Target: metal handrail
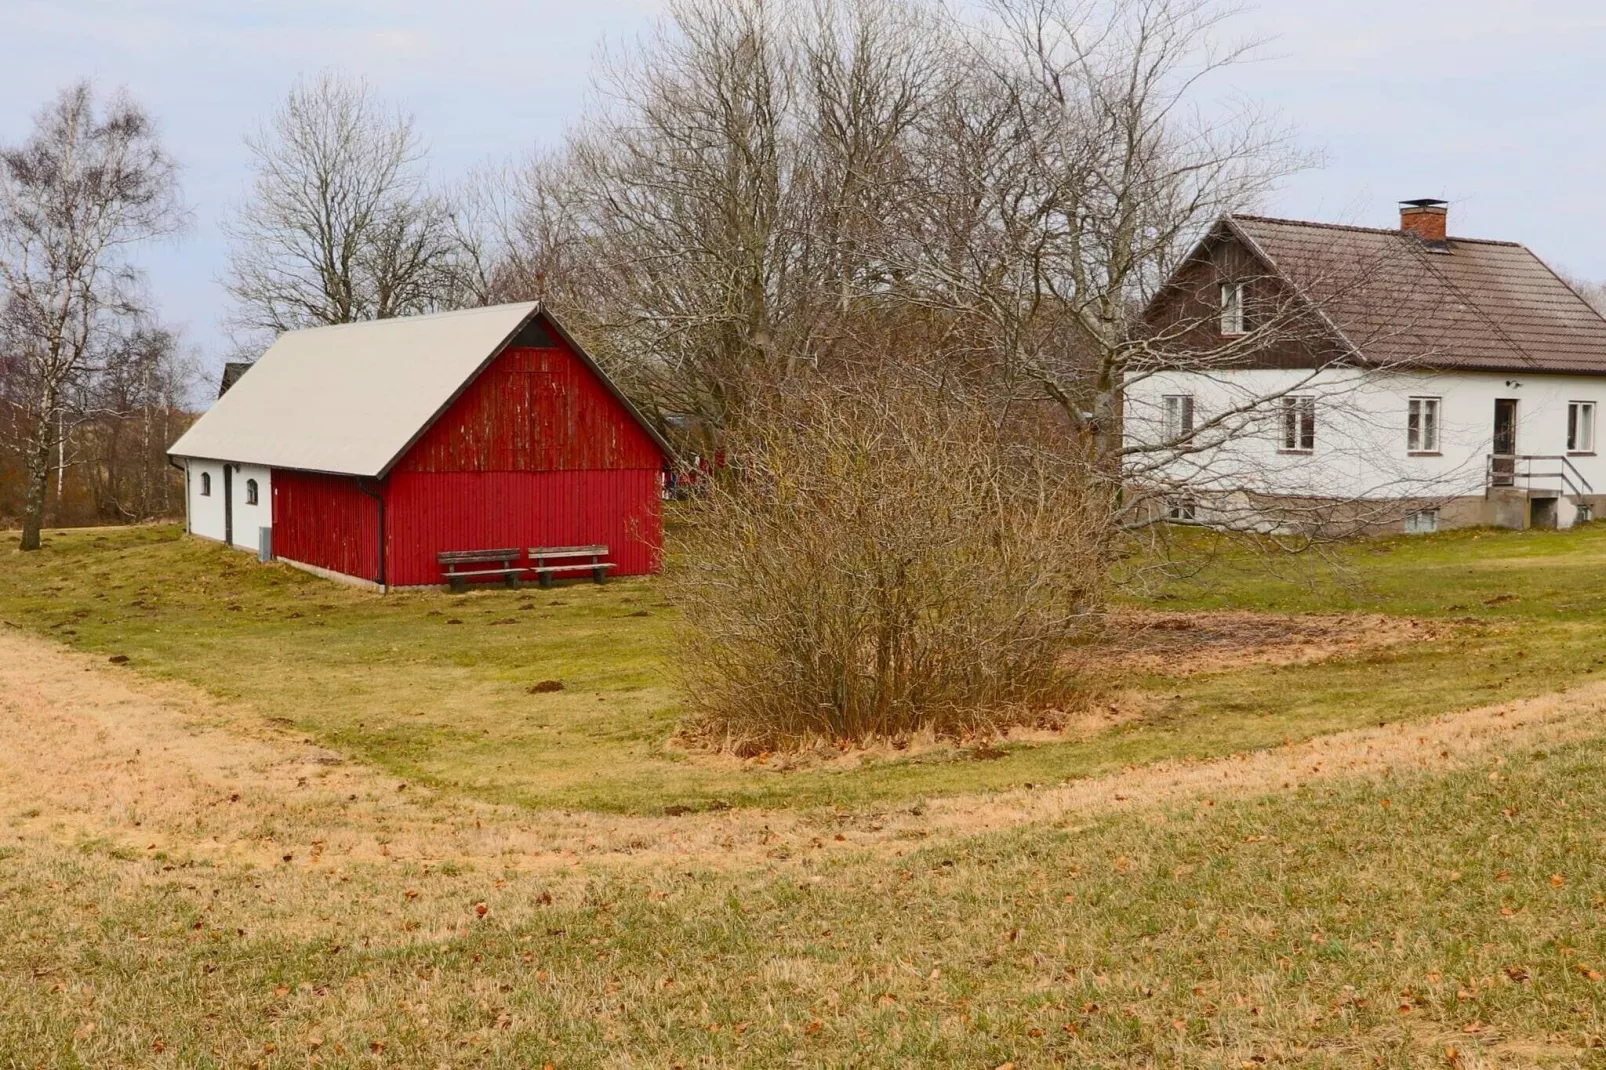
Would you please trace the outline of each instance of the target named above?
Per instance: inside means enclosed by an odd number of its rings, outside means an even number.
[[[1566,455],[1533,455],[1491,454],[1486,457],[1486,486],[1515,486],[1519,479],[1531,484],[1533,480],[1555,478],[1561,481],[1563,491],[1575,498],[1595,494],[1592,486]],[[1536,462],[1559,462],[1560,470],[1553,472],[1548,471],[1534,472],[1532,465]],[[1498,461],[1510,462],[1511,467],[1509,472],[1496,471]],[[1525,470],[1519,470],[1519,464],[1525,466]],[[1499,481],[1503,476],[1506,482]]]

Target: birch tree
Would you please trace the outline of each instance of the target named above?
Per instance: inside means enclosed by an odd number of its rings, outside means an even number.
[[[83,414],[69,403],[73,391],[80,391],[142,319],[141,276],[129,256],[135,246],[176,232],[185,223],[175,164],[163,148],[151,117],[120,93],[99,106],[90,85],[81,82],[66,89],[37,115],[32,133],[22,144],[0,148],[0,341],[10,355],[7,390],[20,417],[16,420],[25,476],[21,549],[38,550],[51,470],[58,465],[64,441]]]

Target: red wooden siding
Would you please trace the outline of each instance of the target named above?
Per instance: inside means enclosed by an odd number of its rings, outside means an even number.
[[[550,348],[508,348],[484,370],[410,448],[379,487],[385,499],[383,580],[387,586],[437,585],[443,578],[436,556],[441,551],[608,544],[615,575],[635,575],[658,571],[662,540],[660,473],[665,459],[655,441],[582,360],[560,343]],[[280,557],[368,579],[380,577],[378,503],[352,478],[276,470],[273,477],[275,548]]]
[[[659,468],[603,471],[396,473],[387,482],[387,583],[400,586],[440,583],[442,575],[435,554],[447,550],[607,544],[615,575],[636,575],[657,571],[662,540]]]
[[[357,478],[275,469],[271,477],[274,550],[278,557],[369,580],[378,581],[378,501],[361,490]]]
[[[591,370],[566,348],[508,348],[481,374],[397,464],[396,472],[511,472],[640,469],[660,470],[664,460],[657,445]]]

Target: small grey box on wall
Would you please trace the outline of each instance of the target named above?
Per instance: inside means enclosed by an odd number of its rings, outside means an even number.
[[[272,532],[272,528],[268,526],[259,527],[259,562],[266,563],[274,560]]]

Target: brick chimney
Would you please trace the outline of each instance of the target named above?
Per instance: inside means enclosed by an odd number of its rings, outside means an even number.
[[[1403,232],[1415,235],[1431,248],[1447,249],[1447,201],[1429,198],[1400,201],[1400,228]]]

